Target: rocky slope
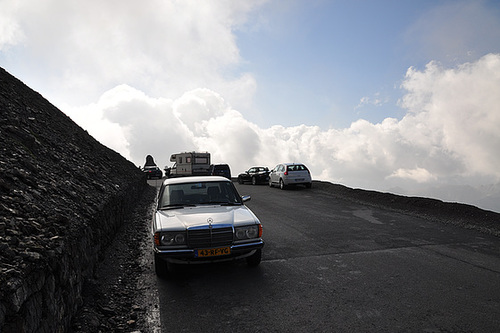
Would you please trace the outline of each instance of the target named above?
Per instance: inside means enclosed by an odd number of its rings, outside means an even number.
[[[0,68],[0,331],[50,332],[66,330],[70,326],[71,319],[81,301],[81,291],[84,281],[92,276],[97,261],[105,246],[113,237],[133,203],[140,197],[147,186],[145,178],[138,168],[118,154],[98,142],[40,95]]]

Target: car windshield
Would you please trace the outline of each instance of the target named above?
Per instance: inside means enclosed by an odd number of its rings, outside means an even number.
[[[220,181],[222,182],[202,182],[175,184],[166,185],[161,196],[159,208],[164,209],[207,204],[237,205],[241,205],[242,201],[232,183]]]
[[[287,168],[288,171],[305,171],[308,169],[303,165],[289,165]]]

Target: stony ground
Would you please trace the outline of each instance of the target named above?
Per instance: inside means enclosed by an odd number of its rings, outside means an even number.
[[[146,308],[141,302],[139,283],[138,279],[143,271],[152,268],[140,262],[144,250],[149,250],[149,247],[140,245],[149,240],[150,220],[157,189],[150,187],[141,200],[137,204],[129,218],[124,222],[122,227],[118,230],[116,237],[106,250],[97,269],[94,279],[88,281],[83,290],[83,304],[73,321],[72,332],[148,332],[146,320]]]

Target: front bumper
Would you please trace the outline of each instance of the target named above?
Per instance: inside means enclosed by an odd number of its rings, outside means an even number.
[[[231,253],[228,255],[218,256],[198,258],[195,257],[195,249],[175,249],[169,250],[159,249],[155,247],[153,249],[155,257],[171,263],[190,264],[199,263],[220,262],[241,259],[250,256],[255,253],[256,250],[263,248],[265,242],[261,239],[254,242],[230,245]]]

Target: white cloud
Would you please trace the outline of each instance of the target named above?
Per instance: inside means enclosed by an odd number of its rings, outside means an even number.
[[[447,54],[467,54],[467,62],[454,67],[431,61],[422,71],[410,67],[401,87],[406,91],[399,104],[408,111],[402,119],[387,118],[377,124],[359,118],[347,128],[322,130],[319,126],[273,126],[265,129],[247,120],[243,114],[252,100],[258,84],[252,74],[236,71],[242,62],[233,31],[245,24],[249,12],[266,1],[155,1],[117,0],[111,1],[41,0],[29,3],[12,0],[0,0],[0,47],[2,59],[18,59],[11,65],[33,89],[41,92],[96,138],[138,165],[142,165],[147,154],[153,155],[160,166],[168,165],[170,153],[192,150],[210,151],[215,163],[229,163],[234,175],[253,165],[273,166],[280,162],[303,162],[311,168],[314,178],[342,183],[349,186],[383,190],[398,187],[408,192],[426,185],[459,184],[473,186],[495,184],[500,180],[500,108],[500,54],[489,54],[478,59],[471,49],[483,52],[499,34],[496,28],[486,35],[484,43],[469,36],[481,35],[468,18],[471,12],[482,19],[487,27],[497,28],[498,21],[485,12],[482,6],[460,2],[457,6],[439,7],[423,17],[407,35],[413,44],[421,46],[426,59],[447,59]],[[378,94],[361,99],[359,106],[373,105],[382,112],[387,99]],[[450,8],[451,18],[441,21]],[[453,44],[458,34],[462,43],[458,45]],[[467,23],[469,30],[460,28]]]
[[[0,12],[0,51],[7,49],[11,46],[22,42],[26,39],[19,24],[15,18],[15,14],[19,6],[19,2],[0,1],[0,8],[3,8]]]
[[[332,129],[323,131],[317,126],[305,126],[260,128],[247,120],[216,92],[206,89],[195,89],[174,100],[151,97],[129,86],[121,85],[105,93],[96,104],[89,107],[88,111],[102,118],[105,122],[93,122],[97,116],[87,118],[88,122],[82,125],[104,142],[112,137],[111,132],[116,133],[115,148],[139,165],[143,164],[146,155],[151,154],[161,166],[169,164],[168,158],[172,153],[191,150],[210,151],[215,163],[229,163],[235,175],[255,164],[273,167],[276,163],[291,161],[306,163],[312,171],[314,178],[342,183],[348,186],[384,190],[395,187],[411,190],[426,184],[458,184],[476,186],[497,183],[500,178],[498,146],[500,148],[500,94],[500,55],[490,54],[473,63],[467,63],[452,69],[443,68],[431,61],[422,72],[409,68],[402,86],[407,92],[400,104],[409,111],[401,121],[390,117],[377,125],[361,119],[342,130]]]
[[[232,68],[239,66],[241,61],[233,30],[245,23],[248,13],[265,1],[233,1],[229,0],[213,1],[143,1],[131,0],[109,1],[41,0],[33,2],[20,2],[16,0],[1,0],[0,27],[0,49],[15,45],[26,48],[30,53],[22,53],[23,61],[18,62],[22,68],[12,68],[13,72],[21,73],[35,90],[42,90],[56,105],[64,103],[73,105],[84,104],[94,101],[105,91],[119,84],[129,84],[153,96],[176,98],[189,90],[206,87],[228,96],[232,104],[243,106],[249,102],[256,88],[255,80],[250,73],[229,74]]]
[[[408,71],[403,87],[408,90],[408,94],[403,98],[402,106],[408,109],[410,113],[405,122],[409,120],[421,127],[420,133],[427,131],[428,135],[442,151],[454,155],[456,159],[463,162],[466,169],[461,175],[485,174],[493,176],[500,180],[500,155],[497,150],[500,145],[500,92],[500,55],[490,54],[473,63],[467,63],[453,69],[444,69],[433,63],[428,64],[425,71],[421,72],[412,69]]]
[[[431,174],[428,170],[421,168],[417,168],[415,169],[400,169],[396,170],[393,174],[387,177],[387,178],[396,177],[394,178],[408,179],[416,181],[418,183],[423,183],[436,180],[437,177]]]
[[[380,93],[376,93],[371,96],[373,97],[365,96],[361,98],[359,103],[356,107],[356,109],[360,108],[367,105],[371,105],[379,107],[387,103],[388,103],[389,99],[386,97],[382,97]]]

